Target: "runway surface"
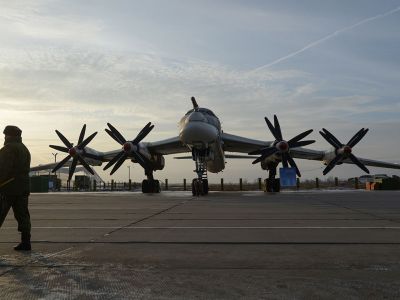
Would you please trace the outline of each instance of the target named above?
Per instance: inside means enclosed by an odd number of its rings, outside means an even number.
[[[262,192],[211,192],[209,196],[196,198],[187,192],[166,192],[156,195],[144,195],[140,193],[68,193],[31,194],[30,202],[33,248],[32,253],[17,253],[11,248],[20,240],[11,211],[0,232],[0,299],[222,299],[400,299],[400,191],[315,191],[310,192],[285,192],[278,194],[266,194]]]

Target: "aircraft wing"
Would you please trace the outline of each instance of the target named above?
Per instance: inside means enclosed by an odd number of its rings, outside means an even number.
[[[261,148],[270,146],[272,142],[270,141],[262,141],[243,137],[226,133],[222,133],[222,138],[224,145],[224,151],[234,152],[247,153]],[[293,158],[305,159],[310,160],[322,161],[326,160],[326,155],[328,152],[320,150],[314,150],[300,147],[291,149],[290,152]],[[367,166],[379,167],[396,169],[400,169],[400,164],[386,162],[374,160],[363,158],[358,158],[361,163]],[[349,164],[354,164],[350,159],[347,159],[342,162],[344,163]],[[237,158],[232,156],[231,158]]]
[[[400,164],[380,161],[368,159],[357,157],[359,161],[363,164],[367,166],[378,167],[396,169],[400,169]],[[343,163],[350,164],[354,164],[350,159],[347,159],[343,160]]]
[[[222,138],[224,151],[232,152],[249,153],[249,152],[257,150],[261,148],[270,146],[273,142],[271,141],[263,141],[252,139],[226,133],[222,133],[221,138]]]
[[[274,141],[262,141],[243,137],[226,133],[222,133],[222,138],[225,151],[233,152],[248,153],[259,149],[265,147],[271,146]],[[291,149],[290,152],[294,158],[306,159],[313,160],[323,160],[325,153],[324,151],[308,149],[299,147]],[[232,156],[231,158],[237,158]]]
[[[290,149],[290,154],[291,154],[293,158],[297,158],[310,160],[314,160],[321,161],[324,159],[325,151],[308,149],[306,148],[299,148],[301,147],[297,148]]]
[[[175,137],[159,141],[145,143],[147,148],[148,149],[150,153],[165,155],[189,152],[190,150],[189,148],[183,145],[178,136],[176,137]]]
[[[58,162],[56,163],[43,164],[41,165],[35,166],[30,168],[30,172],[40,171],[47,170],[52,170],[58,163]],[[64,166],[69,167],[71,164],[72,160],[68,161],[67,161]]]

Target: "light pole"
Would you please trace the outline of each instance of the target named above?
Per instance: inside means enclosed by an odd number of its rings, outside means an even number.
[[[56,163],[57,162],[56,158],[58,154],[59,153],[52,153],[52,154],[54,157],[54,162]]]
[[[128,184],[128,188],[130,192],[132,186],[131,184],[130,171],[130,166],[127,166],[128,170],[128,177],[129,179]]]
[[[57,160],[56,158],[58,154],[58,153],[52,153],[52,154],[54,157],[54,161],[56,164]],[[56,180],[55,185],[57,185],[57,172],[55,172]],[[49,173],[49,181],[50,179],[50,171]]]

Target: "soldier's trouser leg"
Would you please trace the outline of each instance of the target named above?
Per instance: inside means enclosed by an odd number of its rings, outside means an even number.
[[[14,213],[15,218],[18,223],[18,229],[21,233],[21,243],[14,247],[15,250],[20,251],[27,251],[31,250],[31,241],[30,243],[31,236],[30,231],[31,233],[31,227],[30,216],[28,208],[28,196],[12,196],[12,206]]]
[[[5,196],[1,195],[0,196],[0,227],[1,227],[12,205],[12,204]]]
[[[17,220],[18,224],[18,231],[19,231],[24,235],[28,235],[28,233],[30,237],[31,228],[30,215],[28,208],[28,196],[10,196],[6,198],[12,198],[12,206],[15,218]]]

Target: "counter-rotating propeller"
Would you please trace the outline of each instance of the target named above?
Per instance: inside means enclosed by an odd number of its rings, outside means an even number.
[[[114,158],[110,160],[104,168],[104,171],[113,165],[114,166],[110,174],[111,175],[121,166],[127,157],[132,157],[146,170],[151,168],[151,167],[147,159],[139,152],[139,148],[138,144],[147,136],[154,127],[150,121],[139,133],[136,138],[128,142],[117,129],[109,123],[107,123],[109,129],[106,128],[105,131],[118,143],[123,146],[122,151],[117,154]]]
[[[369,171],[364,164],[359,161],[357,157],[352,154],[352,149],[365,135],[368,131],[368,129],[362,128],[351,138],[347,144],[343,144],[331,133],[326,129],[324,127],[320,133],[328,143],[330,143],[335,149],[336,156],[329,162],[327,166],[322,173],[325,175],[331,170],[340,162],[344,159],[348,158],[355,164],[364,171],[369,174]]]
[[[301,174],[295,162],[289,153],[291,148],[306,146],[315,142],[315,140],[308,140],[300,141],[308,135],[314,130],[310,129],[298,135],[287,141],[283,139],[281,130],[280,125],[278,119],[276,115],[274,115],[274,126],[266,116],[265,120],[269,129],[273,135],[276,140],[272,145],[249,153],[247,153],[251,155],[260,154],[262,155],[252,162],[255,164],[277,153],[281,154],[282,162],[283,166],[287,169],[288,165],[296,169],[297,176],[301,177]]]
[[[57,130],[54,130],[60,139],[66,147],[54,145],[49,145],[49,147],[62,152],[68,153],[68,155],[55,166],[52,171],[54,173],[59,169],[68,161],[73,158],[72,162],[69,169],[69,175],[68,180],[70,181],[76,168],[77,162],[81,163],[84,168],[92,174],[94,175],[94,172],[87,162],[84,159],[84,157],[90,157],[88,158],[98,159],[98,157],[89,153],[85,152],[84,149],[92,140],[96,136],[97,132],[93,133],[85,139],[84,138],[85,133],[86,129],[86,124],[84,124],[81,130],[78,141],[77,146],[73,146],[69,141],[62,133]]]

